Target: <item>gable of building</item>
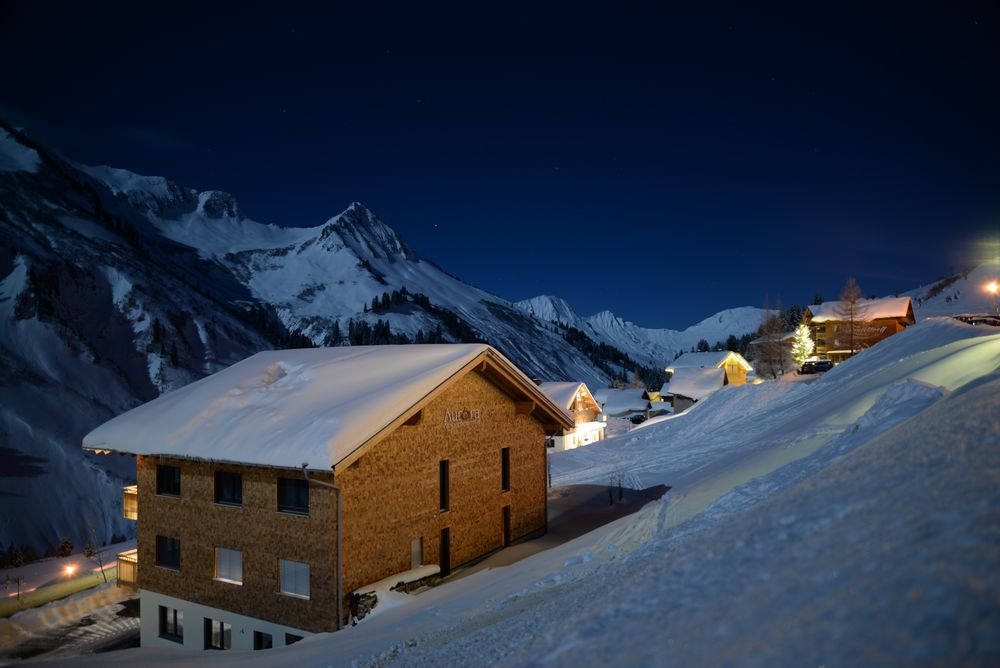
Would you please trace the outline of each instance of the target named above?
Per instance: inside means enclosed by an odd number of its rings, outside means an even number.
[[[494,349],[484,344],[442,344],[434,345],[379,346],[273,351],[259,353],[215,374],[153,400],[103,424],[83,438],[86,449],[290,468],[306,465],[314,471],[348,465],[370,446],[418,414],[423,406],[467,373],[478,372],[519,402],[519,407],[553,433],[572,426],[572,418],[540,391],[532,381]]]

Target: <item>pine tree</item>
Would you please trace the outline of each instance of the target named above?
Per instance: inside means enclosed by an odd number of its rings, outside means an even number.
[[[710,352],[710,345],[706,339],[700,339],[697,344],[697,352]]]
[[[343,340],[343,336],[340,328],[339,321],[334,321],[334,323],[329,336],[328,337],[328,345],[333,346],[339,346]]]
[[[15,544],[12,547],[9,552],[9,559],[11,566],[17,568],[22,566],[27,562],[24,553],[21,547]]]
[[[59,557],[67,557],[72,555],[74,547],[73,542],[68,538],[64,538],[60,543],[57,549],[57,553]]]
[[[815,349],[815,345],[812,339],[809,327],[804,323],[800,323],[796,329],[792,347],[792,355],[796,365],[801,366],[805,360],[812,356]]]

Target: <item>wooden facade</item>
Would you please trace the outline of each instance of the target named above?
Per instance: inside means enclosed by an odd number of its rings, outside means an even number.
[[[248,617],[315,632],[335,630],[346,615],[348,594],[355,589],[413,567],[415,559],[424,564],[461,565],[546,528],[546,434],[569,427],[571,418],[553,405],[539,406],[539,396],[518,390],[519,378],[486,361],[463,370],[443,391],[405,411],[378,436],[327,473],[310,471],[310,478],[341,487],[342,600],[337,603],[337,511],[335,490],[317,483],[309,486],[308,516],[278,512],[278,478],[303,478],[302,470],[228,464],[147,455],[138,457],[138,520],[139,588]],[[279,593],[279,560],[283,559],[309,564],[309,598]],[[215,503],[214,479],[219,470],[242,474],[242,504],[237,506]],[[215,548],[242,552],[242,585],[215,579]],[[180,569],[155,566],[157,535],[180,540]],[[158,463],[181,468],[180,496],[156,494]],[[447,469],[447,509],[442,509],[441,469]]]
[[[858,319],[852,324],[840,316],[835,302],[805,308],[804,316],[809,325],[815,345],[815,354],[839,363],[858,351],[868,348],[882,340],[900,332],[916,322],[910,298],[888,298],[883,300],[863,300],[858,307]],[[885,307],[884,302],[888,303],[891,308]],[[820,307],[825,307],[820,315]]]

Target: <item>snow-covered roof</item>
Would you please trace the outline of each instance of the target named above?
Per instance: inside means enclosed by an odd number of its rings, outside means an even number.
[[[863,300],[858,300],[859,317],[864,320],[870,320],[886,318],[905,318],[911,309],[911,297],[888,297],[879,299]],[[842,311],[843,301],[832,301],[817,305],[811,305],[806,307],[811,315],[812,322],[840,321],[844,319]]]
[[[685,353],[676,359],[665,368],[669,371],[682,368],[720,368],[726,363],[729,358],[733,358],[748,371],[752,370],[751,366],[739,353],[732,351],[715,351],[711,352],[694,352]]]
[[[606,415],[618,416],[630,413],[644,411],[648,408],[649,402],[643,396],[645,390],[641,388],[627,388],[623,389],[609,389],[598,391],[602,396],[602,410]]]
[[[675,370],[669,384],[669,392],[675,396],[681,396],[696,400],[700,400],[721,388],[724,384],[725,373],[724,369],[718,368],[681,367]]]
[[[581,393],[593,404],[593,408],[601,409],[596,400],[590,392],[585,383],[572,381],[573,382],[544,382],[538,385],[539,389],[557,405],[567,411],[572,412],[576,397]]]
[[[466,371],[485,363],[483,369],[504,378],[504,386],[534,401],[540,416],[561,428],[572,428],[572,418],[553,403],[526,377],[492,347],[484,344],[429,344],[425,345],[365,346],[260,352],[224,370],[148,402],[101,425],[84,437],[83,448],[149,455],[161,455],[279,467],[298,467],[307,462],[310,469],[327,470],[350,457],[375,437],[388,434],[393,422],[423,405]]]
[[[781,341],[784,342],[794,340],[795,336],[795,332],[782,332],[780,333],[774,333],[762,336],[754,339],[749,342],[750,345],[758,345],[764,343]]]

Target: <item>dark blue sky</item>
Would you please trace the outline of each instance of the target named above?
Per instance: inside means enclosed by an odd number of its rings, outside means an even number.
[[[356,199],[371,208],[422,254],[469,282],[514,301],[541,293],[562,295],[583,315],[607,308],[642,325],[684,327],[723,308],[774,301],[806,303],[817,292],[833,299],[850,274],[871,294],[910,288],[979,259],[977,242],[1000,234],[1000,11],[995,3],[949,3],[936,9],[829,5],[776,8],[712,5],[713,12],[649,11],[600,15],[480,6],[438,15],[374,4],[367,13],[330,8],[319,16],[292,3],[148,8],[136,3],[98,10],[85,5],[12,2],[0,8],[0,53],[4,66],[0,113],[79,161],[165,175],[194,188],[229,190],[255,220],[285,225],[318,225]]]

